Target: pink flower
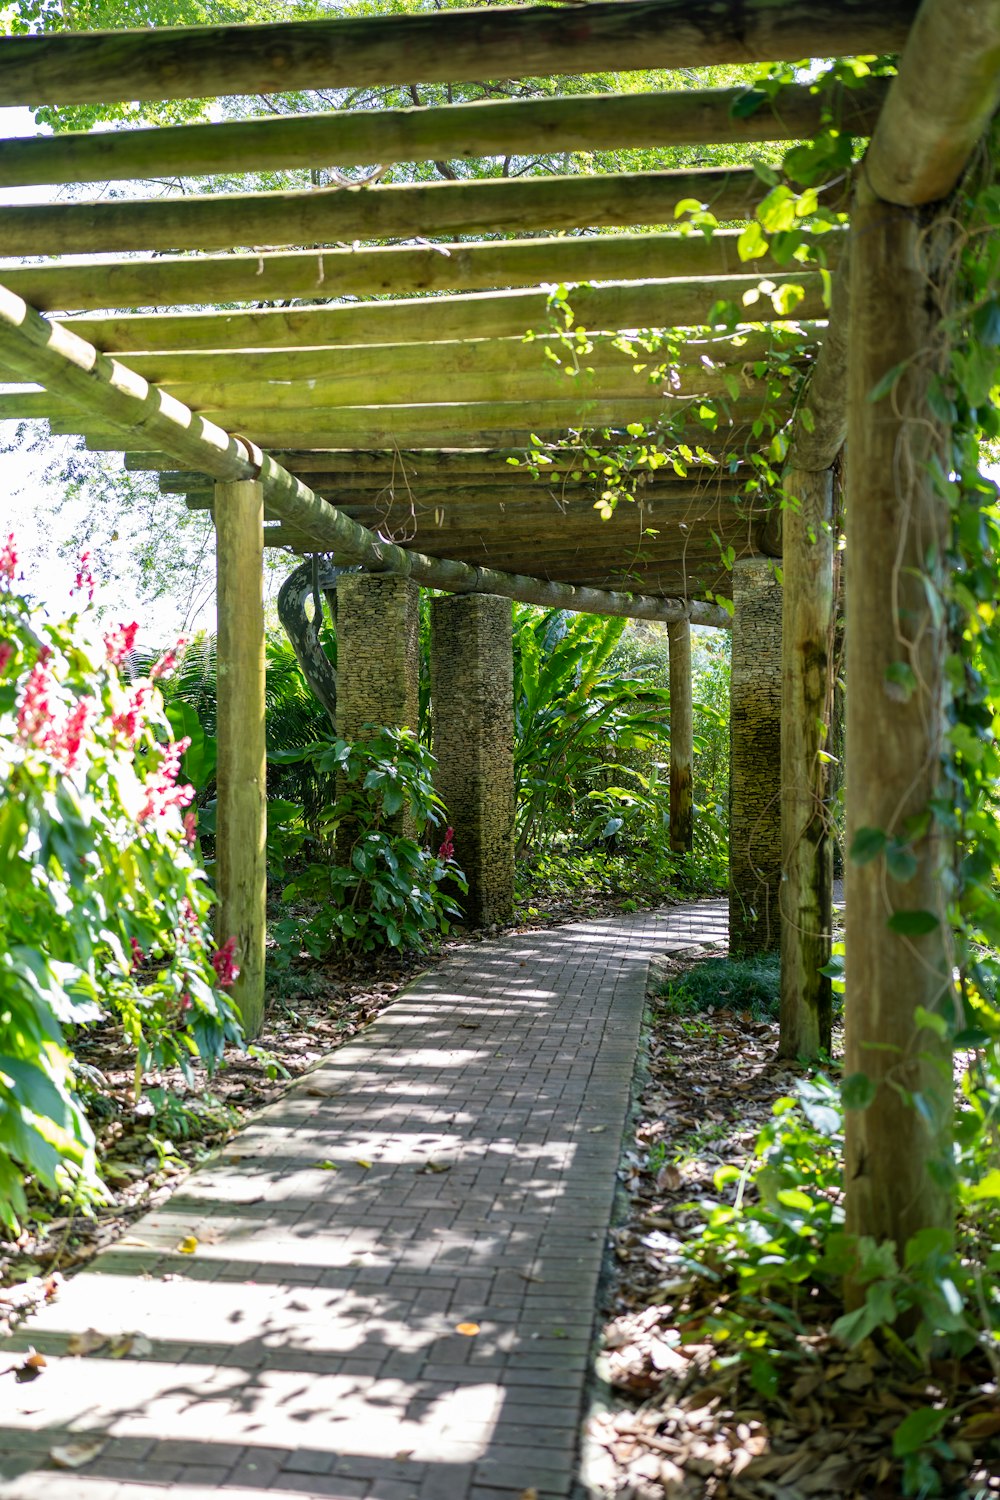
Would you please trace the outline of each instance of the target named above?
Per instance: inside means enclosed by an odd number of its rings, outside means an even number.
[[[194,846],[197,836],[197,819],[196,814],[193,810],[189,810],[185,815],[183,820],[185,841],[190,846]]]
[[[163,816],[170,808],[188,806],[194,795],[194,788],[187,784],[178,784],[177,779],[183,754],[190,744],[190,739],[186,737],[179,741],[167,743],[163,748],[160,765],[144,781],[145,797],[139,812],[139,821]]]
[[[133,650],[139,627],[136,622],[126,625],[122,624],[115,627],[104,637],[108,663],[112,665],[120,665],[127,654]]]
[[[17,566],[17,555],[14,543],[14,534],[12,531],[6,541],[0,548],[0,579],[4,580],[9,584],[13,582]]]
[[[240,970],[235,960],[236,937],[230,937],[221,949],[216,950],[211,956],[211,962],[216,973],[218,987],[223,988],[230,988],[239,976]]]
[[[53,718],[53,711],[50,695],[54,684],[46,664],[40,656],[26,683],[17,718],[17,735],[21,742],[29,741],[43,747],[50,737]]]
[[[66,723],[60,731],[50,737],[50,748],[53,754],[61,760],[67,770],[72,769],[76,762],[85,736],[92,719],[96,716],[96,705],[92,699],[81,698]]]
[[[438,858],[445,861],[453,859],[454,855],[453,828],[449,826],[446,830],[444,838],[438,852]]]
[[[112,717],[112,728],[129,745],[134,743],[144,722],[145,706],[152,692],[152,685],[147,681],[141,681],[132,689],[125,711]]]
[[[95,581],[89,565],[92,554],[88,549],[80,554],[74,585],[72,593],[81,592],[86,588],[89,602],[93,600],[95,588]]]
[[[153,666],[150,671],[150,678],[155,680],[168,675],[174,670],[179,655],[188,644],[188,637],[181,635],[177,640],[174,646],[167,650]]]
[[[15,649],[12,643],[6,642],[0,642],[0,676],[5,672],[6,668],[14,654]]]
[[[140,967],[146,962],[146,955],[141,947],[135,937],[131,937],[130,941],[133,963],[133,967]]]

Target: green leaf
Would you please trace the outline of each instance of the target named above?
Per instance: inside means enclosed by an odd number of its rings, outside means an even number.
[[[853,863],[860,865],[866,864],[878,856],[885,848],[887,841],[887,836],[882,830],[869,827],[864,827],[857,830],[851,845],[850,858]]]
[[[909,848],[895,843],[889,843],[886,848],[885,854],[887,870],[893,879],[904,883],[912,879],[918,870],[918,861]]]
[[[903,361],[894,366],[884,374],[868,394],[868,402],[875,403],[884,398],[894,387],[907,365],[908,361]]]
[[[737,249],[740,260],[744,262],[766,256],[768,252],[768,242],[763,233],[760,224],[756,221],[751,221],[740,234],[737,243]]]
[[[987,1173],[969,1189],[969,1197],[974,1201],[992,1200],[1000,1199],[1000,1168],[994,1168]]]
[[[898,1458],[917,1452],[934,1438],[946,1424],[952,1414],[949,1408],[938,1409],[929,1407],[921,1407],[909,1413],[895,1430],[892,1441],[893,1455]]]
[[[845,1110],[858,1111],[867,1109],[875,1099],[877,1092],[877,1084],[864,1072],[856,1072],[845,1078],[841,1085],[841,1097]]]
[[[896,912],[888,919],[887,926],[889,930],[899,935],[912,937],[928,935],[939,927],[940,921],[938,915],[926,910],[906,910]]]

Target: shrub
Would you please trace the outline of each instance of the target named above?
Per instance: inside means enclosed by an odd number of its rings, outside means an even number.
[[[320,743],[281,758],[308,760],[319,773],[338,776],[341,793],[319,818],[323,831],[347,856],[345,862],[312,862],[284,889],[285,900],[303,897],[319,906],[302,925],[291,918],[277,924],[276,935],[283,946],[303,944],[314,957],[322,957],[336,947],[365,952],[381,947],[422,949],[433,935],[447,933],[452,918],[462,915],[450,891],[467,892],[467,882],[454,857],[449,828],[436,854],[422,843],[427,828],[442,824],[444,809],[432,786],[433,757],[410,730],[382,728],[365,741]]]
[[[780,956],[775,952],[742,959],[721,956],[710,958],[696,964],[681,977],[668,983],[662,992],[667,1009],[678,1014],[688,1014],[715,1009],[748,1011],[756,1018],[777,1018],[780,1006]]]
[[[76,1031],[113,1014],[136,1049],[136,1087],[149,1064],[189,1067],[193,1056],[214,1064],[226,1040],[239,1040],[237,1019],[224,990],[236,975],[232,943],[215,952],[207,924],[212,898],[195,856],[193,822],[183,814],[192,790],[177,781],[184,741],[172,741],[156,680],[173,668],[174,652],[154,664],[148,676],[125,685],[118,670],[134,644],[137,626],[120,626],[102,634],[89,607],[56,624],[15,590],[16,558],[12,537],[0,549],[0,1107],[0,1219],[12,1229],[25,1208],[24,1178],[83,1203],[100,1195],[92,1132],[76,1093],[70,1041]],[[77,576],[77,592],[93,591],[84,557]]]

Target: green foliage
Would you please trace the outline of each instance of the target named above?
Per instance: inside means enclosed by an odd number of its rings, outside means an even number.
[[[155,682],[169,667],[163,660],[150,676],[125,687],[116,670],[135,628],[119,627],[102,638],[90,610],[55,624],[14,590],[16,560],[12,537],[0,550],[0,1217],[12,1229],[25,1207],[24,1180],[84,1203],[100,1193],[92,1133],[74,1089],[70,1038],[81,1029],[114,1015],[137,1052],[136,1085],[148,1065],[189,1067],[193,1057],[217,1063],[225,1041],[240,1038],[236,1016],[218,981],[208,923],[212,899],[182,816],[191,789],[176,781],[184,741],[175,743]],[[81,562],[78,589],[90,582]]]
[[[433,759],[409,730],[376,729],[367,741],[318,743],[284,755],[283,761],[306,760],[322,773],[338,779],[339,795],[321,816],[321,828],[329,840],[349,852],[345,864],[310,862],[282,893],[288,903],[303,898],[317,907],[303,924],[290,917],[277,924],[275,934],[286,951],[304,946],[313,957],[322,957],[335,948],[367,952],[384,946],[422,950],[433,937],[445,934],[460,911],[451,892],[468,890],[461,868],[449,852],[450,829],[436,855],[420,842],[426,830],[441,824],[444,809],[432,786]]]
[[[721,956],[699,962],[681,977],[666,984],[661,991],[666,1009],[673,1014],[689,1014],[716,1009],[748,1012],[756,1019],[776,1019],[780,1004],[780,955],[774,953],[739,959]]]

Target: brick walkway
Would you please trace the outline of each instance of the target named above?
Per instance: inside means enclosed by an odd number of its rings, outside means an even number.
[[[471,946],[419,981],[355,1041],[330,1056],[118,1244],[72,1281],[7,1348],[31,1344],[50,1358],[40,1378],[22,1385],[6,1374],[0,1411],[0,1496],[18,1500],[133,1500],[146,1495],[254,1500],[275,1493],[354,1500],[507,1500],[537,1491],[539,1500],[571,1493],[597,1289],[636,1052],[648,961],[657,954],[726,937],[725,905],[713,902],[652,914],[590,922]],[[85,1468],[59,1471],[51,1450],[98,1440],[104,1444]],[[68,1338],[89,1329],[126,1339],[81,1356],[65,1354]],[[199,1240],[193,1256],[176,1249],[188,1235]]]

